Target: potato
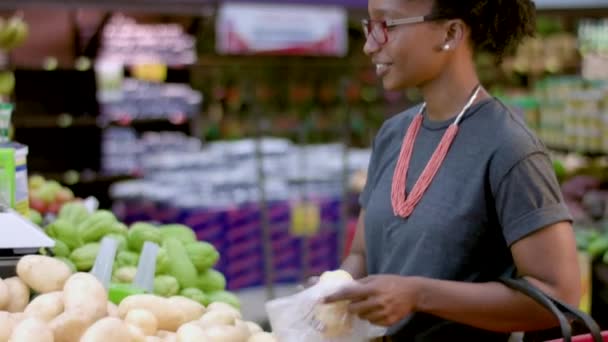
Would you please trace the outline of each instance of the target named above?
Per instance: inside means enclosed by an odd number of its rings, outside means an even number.
[[[208,306],[207,311],[228,311],[234,313],[235,317],[239,319],[243,318],[242,317],[240,311],[228,304],[221,302],[214,302]]]
[[[0,312],[0,342],[8,342],[10,338],[16,324],[10,313],[3,311],[4,312]]]
[[[253,322],[247,322],[240,319],[236,319],[234,325],[238,327],[244,326],[243,327],[249,331],[249,333],[253,335],[254,334],[260,332],[264,331],[263,330],[260,326]]]
[[[119,318],[118,309],[118,308],[114,303],[110,302],[108,302],[107,309],[109,318],[110,317],[112,317]]]
[[[145,335],[140,328],[131,324],[127,324],[127,327],[131,338],[130,342],[145,342]]]
[[[25,313],[21,312],[14,312],[16,313],[11,313],[11,317],[13,321],[14,321],[16,325],[27,318],[27,315]]]
[[[159,338],[161,337],[153,336],[146,336],[144,341],[147,342],[163,342],[163,339]]]
[[[86,314],[83,314],[77,311],[71,311],[69,312],[65,312],[50,321],[49,326],[54,334],[54,342],[79,342],[82,336],[92,323],[92,322]]]
[[[29,287],[39,293],[47,293],[62,290],[66,281],[72,273],[69,267],[63,262],[54,258],[40,255],[26,255],[19,260],[16,267],[16,273]]]
[[[98,321],[86,330],[79,342],[92,342],[123,341],[131,341],[131,335],[128,326],[118,318],[107,317]]]
[[[39,342],[54,342],[53,334],[47,323],[42,320],[38,318],[27,318],[17,325],[15,327],[11,335],[10,340],[12,342],[30,342],[34,341]]]
[[[316,319],[323,324],[325,328],[323,333],[325,337],[332,338],[341,336],[350,332],[352,328],[351,325],[352,321],[351,316],[348,310],[349,302],[347,301],[338,302],[329,304],[322,304],[315,306],[314,313]],[[318,283],[347,284],[353,281],[352,277],[348,272],[341,270],[323,272]]]
[[[179,310],[175,308],[167,298],[146,294],[128,296],[119,304],[119,316],[124,319],[129,311],[136,309],[144,309],[155,315],[158,323],[158,329],[175,332],[179,327],[184,319],[184,314]]]
[[[247,328],[242,326],[240,327],[229,325],[217,325],[215,326],[211,326],[204,330],[206,336],[209,342],[247,342],[250,334]]]
[[[96,277],[88,273],[76,273],[69,278],[65,284],[64,289],[64,301],[65,311],[78,311],[88,316],[92,322],[107,316],[108,296],[106,290]]]
[[[188,298],[180,296],[174,296],[169,298],[169,300],[176,309],[181,310],[184,315],[184,320],[180,323],[183,324],[196,320],[200,319],[205,312],[205,307],[199,303],[192,300]]]
[[[196,323],[192,322],[193,323],[188,323],[183,325],[178,329],[177,334],[177,342],[207,342],[208,340],[204,330]]]
[[[10,300],[9,288],[8,287],[2,279],[0,279],[0,310],[4,310],[8,305]]]
[[[178,342],[177,334],[175,332],[171,332],[162,330],[157,333],[157,337],[161,338],[163,342]]]
[[[158,325],[158,321],[155,315],[150,312],[146,310],[140,309],[135,309],[128,312],[124,320],[127,323],[140,328],[144,335],[148,336],[155,335],[157,331]]]
[[[217,325],[234,325],[236,320],[240,318],[235,316],[234,312],[228,311],[218,310],[210,311],[204,314],[199,321],[199,325],[204,328],[206,328]]]
[[[58,291],[44,294],[34,298],[26,308],[24,312],[26,316],[31,317],[36,317],[48,322],[55,318],[64,311],[63,296],[63,292]]]
[[[251,334],[253,335],[259,332],[263,332],[263,330],[257,323],[249,321],[245,322]]]
[[[273,335],[269,333],[265,332],[259,332],[250,336],[247,342],[278,342],[277,338]]]
[[[9,302],[6,308],[8,312],[23,312],[29,301],[30,297],[30,290],[24,282],[20,278],[16,277],[12,277],[4,280],[5,285],[6,284],[9,290]]]

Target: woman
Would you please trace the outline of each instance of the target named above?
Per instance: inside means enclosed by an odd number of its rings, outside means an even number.
[[[342,268],[360,280],[358,284],[328,298],[328,302],[351,300],[350,310],[364,319],[386,327],[393,341],[507,341],[511,332],[543,330],[555,326],[557,320],[527,297],[495,281],[513,265],[518,273],[549,294],[574,305],[578,304],[580,293],[576,246],[570,216],[565,206],[546,149],[521,120],[480,86],[473,59],[475,52],[490,51],[500,57],[534,31],[535,5],[529,0],[369,0],[370,20],[363,22],[367,40],[363,51],[371,57],[386,90],[394,90],[417,87],[425,102],[388,120],[375,137],[367,183],[360,200],[363,208],[352,249]]]

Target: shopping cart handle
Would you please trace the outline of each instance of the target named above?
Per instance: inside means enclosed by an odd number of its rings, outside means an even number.
[[[581,335],[573,336],[572,338],[572,342],[593,342],[593,338],[591,334],[584,334],[586,335]],[[604,341],[608,341],[608,331],[602,331],[601,334]],[[554,339],[556,340],[545,341],[548,342],[563,342],[563,339]]]

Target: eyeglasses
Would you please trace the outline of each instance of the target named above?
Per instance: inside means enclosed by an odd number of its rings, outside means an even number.
[[[396,19],[379,20],[363,19],[362,22],[363,29],[366,39],[371,35],[375,42],[381,45],[386,44],[388,40],[388,28],[403,25],[415,24],[430,21],[438,20],[440,18],[435,15],[427,15],[425,16],[419,16],[406,18]]]

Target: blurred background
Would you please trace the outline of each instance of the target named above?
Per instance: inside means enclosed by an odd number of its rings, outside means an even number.
[[[110,210],[125,225],[144,222],[155,225],[182,224],[192,229],[200,240],[212,244],[221,257],[213,267],[225,277],[224,288],[239,297],[244,315],[256,321],[264,321],[264,301],[291,292],[306,278],[337,267],[349,247],[359,209],[356,201],[365,181],[371,141],[384,120],[420,100],[418,92],[384,92],[367,57],[362,52],[364,39],[359,20],[367,16],[366,0],[255,1],[189,0],[1,0],[0,9],[0,119],[5,142],[0,150],[1,184],[7,184],[13,207],[43,227],[53,223],[65,202],[95,198],[98,210]],[[551,150],[556,172],[576,222],[585,293],[581,306],[608,328],[608,116],[608,0],[536,0],[539,16],[537,37],[527,40],[497,68],[491,55],[477,55],[478,70],[485,87],[520,114]]]

